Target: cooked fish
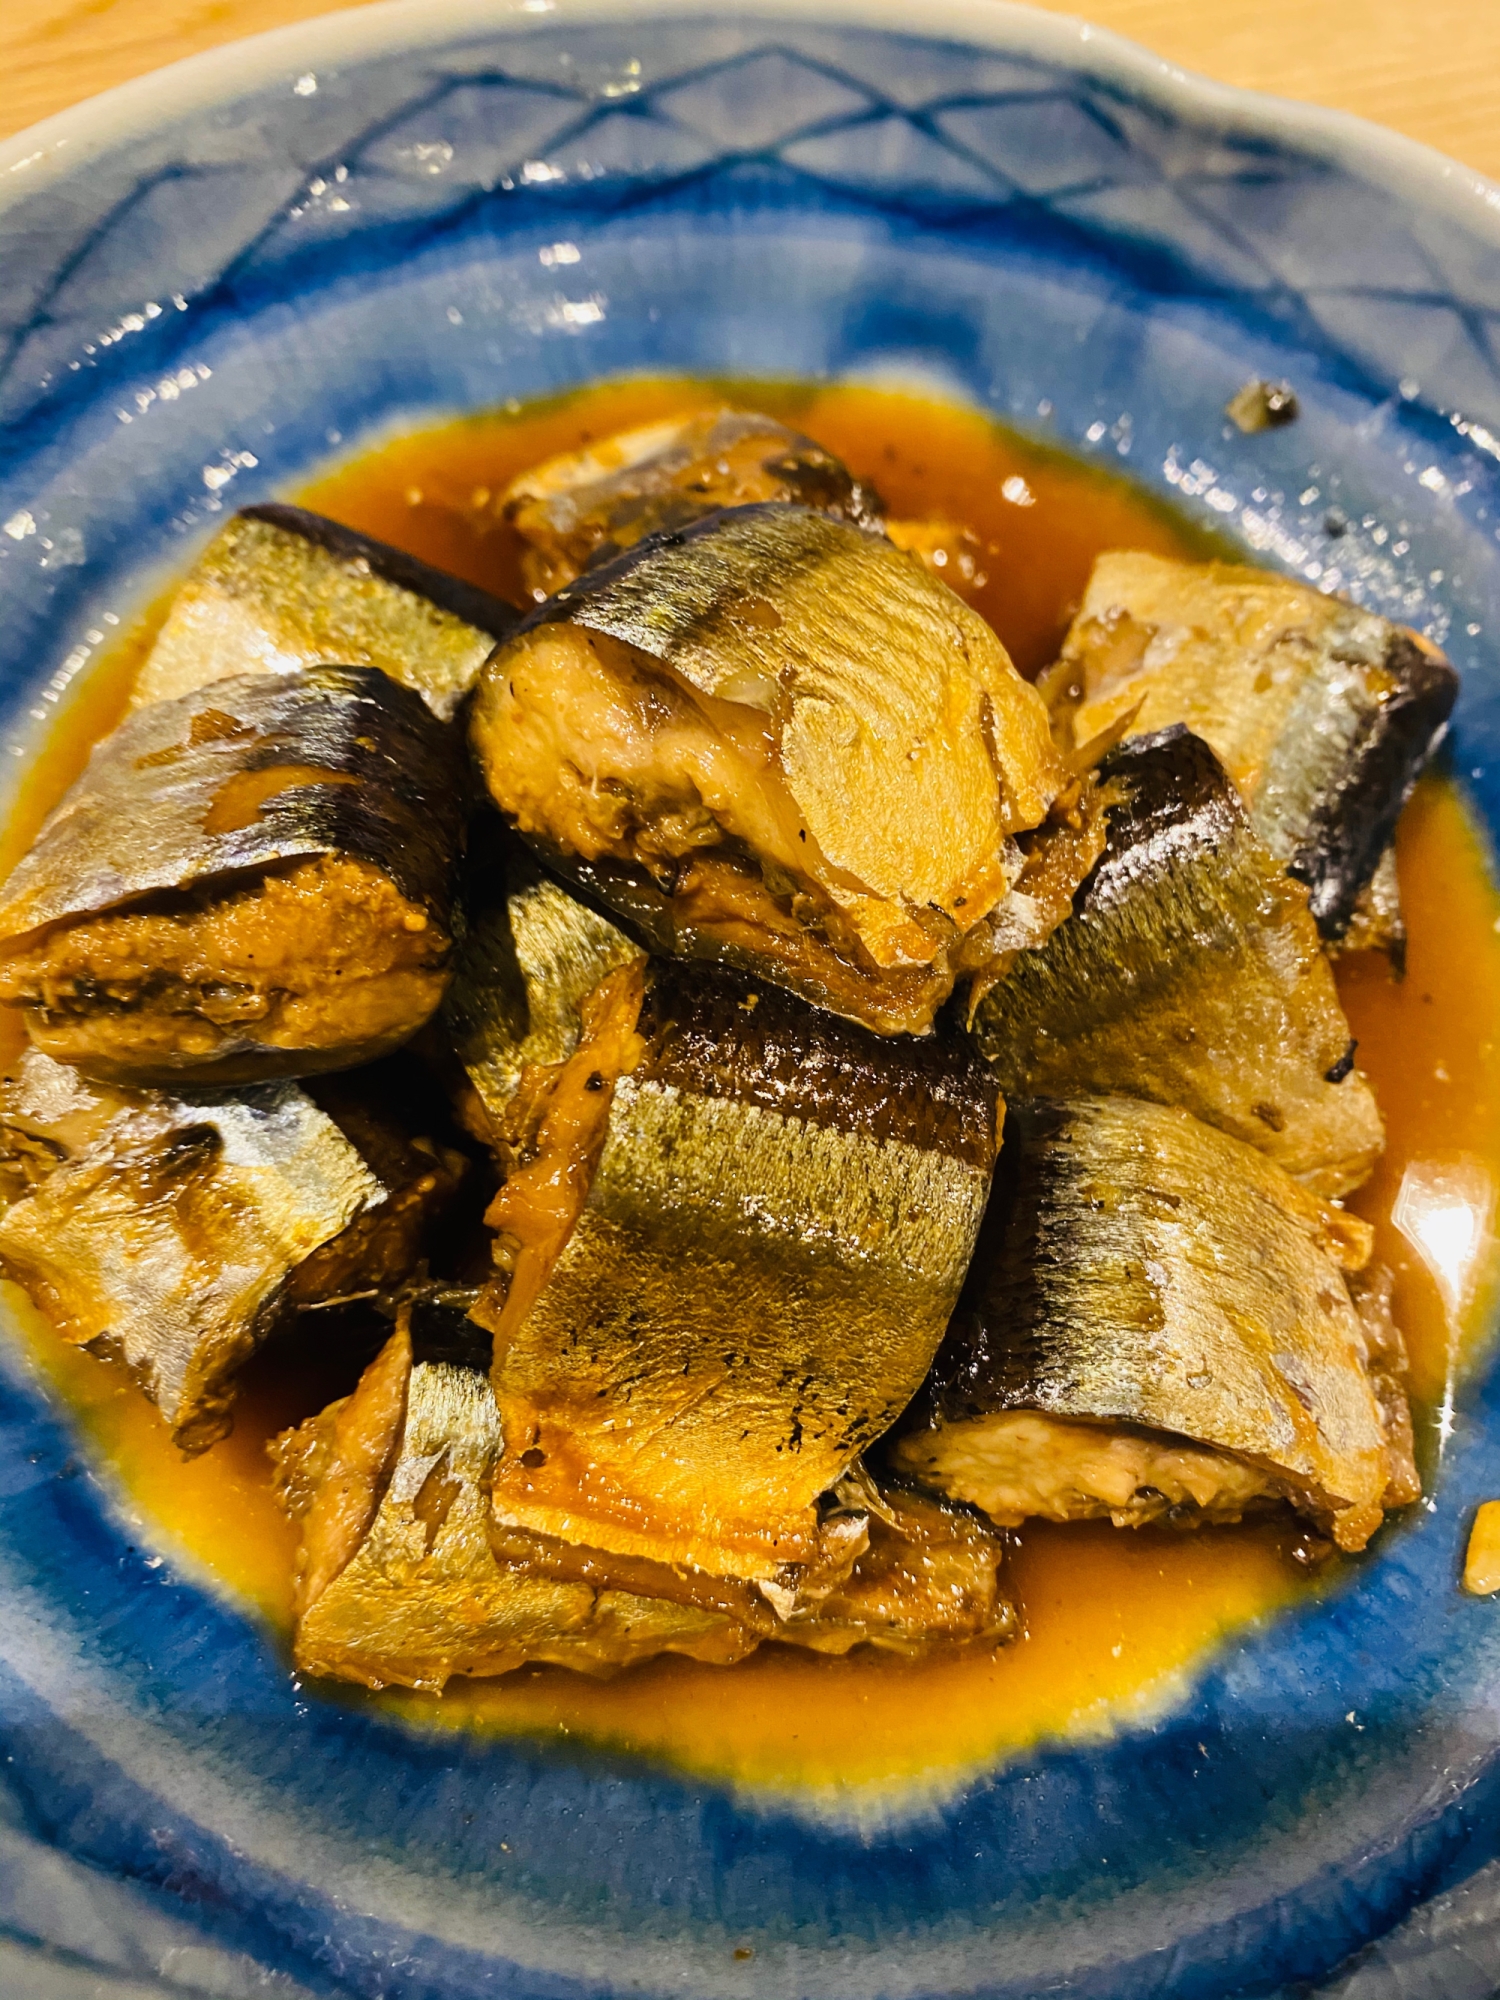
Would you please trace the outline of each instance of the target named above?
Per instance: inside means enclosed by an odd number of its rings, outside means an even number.
[[[528,1065],[558,1065],[575,1052],[582,1030],[581,1004],[611,970],[644,964],[645,954],[614,925],[546,875],[530,853],[495,820],[481,822],[472,830],[459,901],[461,915],[453,979],[443,1002],[442,1025],[480,1103],[479,1135],[493,1144]]]
[[[148,1101],[146,1093],[114,1088],[91,1082],[72,1066],[58,1063],[29,1044],[21,1050],[0,1079],[0,1202],[18,1200],[100,1136],[113,1119],[128,1107],[140,1107]]]
[[[1291,879],[1252,830],[1233,786],[1208,745],[1180,727],[1130,739],[1103,760],[1097,772],[1108,818],[1107,848],[1075,899],[1074,912],[1040,947],[1021,953],[974,1010],[973,1031],[1007,1095],[1118,1093],[1177,1105],[1262,1151],[1325,1195],[1343,1194],[1366,1178],[1381,1150],[1384,1134],[1372,1091],[1352,1062],[1353,1042],[1302,886]]]
[[[1363,950],[1373,950],[1385,953],[1397,978],[1405,975],[1407,934],[1402,904],[1395,846],[1390,844],[1384,851],[1371,878],[1355,902],[1349,924],[1341,936],[1329,944],[1333,956]]]
[[[234,1376],[286,1309],[404,1274],[417,1245],[412,1216],[425,1214],[453,1183],[454,1164],[438,1152],[384,1142],[386,1181],[358,1145],[300,1087],[285,1083],[199,1101],[142,1093],[0,1215],[0,1267],[27,1290],[66,1341],[120,1358],[139,1381],[186,1452],[200,1451],[229,1429]]]
[[[601,1675],[666,1650],[726,1664],[753,1650],[760,1638],[719,1607],[640,1594],[600,1580],[588,1551],[572,1551],[570,1566],[545,1544],[492,1526],[488,1491],[503,1439],[488,1371],[488,1348],[458,1307],[421,1302],[413,1328],[411,1307],[353,1394],[273,1445],[281,1497],[304,1527],[297,1582],[295,1656],[301,1671],[364,1683],[440,1689],[453,1674],[500,1675],[530,1661],[549,1661]],[[433,1340],[432,1322],[448,1322]]]
[[[995,1155],[999,1106],[985,1067],[946,1037],[892,1045],[765,987],[747,986],[705,969],[670,964],[612,970],[583,1004],[579,1045],[561,1065],[529,1070],[506,1116],[509,1177],[489,1212],[502,1273],[474,1312],[496,1332],[495,1387],[507,1451],[494,1476],[497,1517],[534,1533],[758,1582],[790,1605],[839,1556],[815,1503],[901,1410],[925,1373],[967,1266]]]
[[[332,521],[297,507],[276,504],[252,508],[235,515],[209,546],[179,588],[133,690],[133,707],[178,699],[219,681],[253,673],[282,675],[324,664],[371,665],[420,695],[438,717],[448,721],[474,685],[488,652],[517,624],[518,613],[490,593]]]
[[[437,1007],[449,976],[451,883],[462,840],[464,786],[455,737],[410,693],[373,668],[323,667],[281,678],[245,677],[137,712],[104,741],[0,892],[0,1001],[25,1008],[31,1039],[47,1053],[113,1081],[235,1083],[354,1066],[407,1039]]]
[[[1458,675],[1430,642],[1344,601],[1261,569],[1180,562],[1138,552],[1110,552],[1098,558],[1060,661],[1044,685],[1065,739],[1079,748],[1128,717],[1141,733],[1182,722],[1210,744],[1239,788],[1262,840],[1309,889],[1313,914],[1325,938],[1341,938],[1391,839],[1402,805],[1443,733],[1457,693]]]
[[[764,415],[719,406],[621,432],[583,450],[555,456],[514,480],[501,497],[500,510],[527,543],[522,576],[538,602],[556,591],[590,567],[609,560],[653,533],[678,529],[721,508],[773,501],[797,503],[870,530],[880,527],[880,500],[831,454],[801,434]]]
[[[484,1337],[465,1313],[467,1298],[430,1291],[409,1296],[396,1332],[350,1396],[272,1443],[279,1497],[303,1529],[297,1579],[295,1656],[301,1671],[363,1683],[439,1689],[455,1674],[495,1675],[541,1660],[600,1676],[666,1651],[721,1665],[738,1661],[769,1637],[840,1654],[863,1642],[911,1656],[956,1641],[998,1644],[1015,1633],[1015,1611],[998,1585],[1001,1541],[972,1513],[856,1474],[825,1499],[825,1515],[840,1522],[847,1573],[820,1603],[802,1603],[785,1621],[763,1594],[744,1582],[531,1534],[494,1518],[489,1491],[504,1448]]]
[[[884,1481],[867,1492],[869,1545],[857,1558],[849,1576],[818,1601],[799,1607],[772,1637],[824,1653],[843,1654],[862,1644],[914,1659],[956,1644],[998,1646],[1014,1638],[1020,1629],[1016,1609],[1001,1585],[1002,1541],[978,1513]]]
[[[1371,1338],[1379,1307],[1362,1320],[1345,1276],[1369,1262],[1369,1227],[1323,1202],[1262,1155],[1176,1109],[1118,1097],[1013,1102],[995,1191],[968,1283],[928,1385],[903,1423],[891,1457],[899,1474],[980,1507],[1002,1525],[1035,1515],[1063,1521],[1107,1516],[1123,1527],[1161,1518],[1182,1525],[1237,1519],[1250,1509],[1287,1499],[1348,1550],[1363,1548],[1387,1508],[1416,1494],[1398,1344]]]
[[[725,961],[884,1033],[925,1032],[960,975],[986,964],[997,950],[990,923],[1023,865],[1014,836],[1039,826],[1069,778],[1050,742],[1044,708],[979,616],[890,543],[806,508],[766,505],[724,511],[585,576],[539,609],[487,664],[472,717],[473,743],[494,800],[523,834],[661,952]]]

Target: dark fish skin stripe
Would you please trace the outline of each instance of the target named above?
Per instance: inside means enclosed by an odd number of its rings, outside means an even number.
[[[286,676],[250,675],[210,684],[188,696],[139,709],[96,748],[88,766],[4,886],[0,936],[18,937],[62,919],[100,914],[166,891],[182,890],[316,854],[353,856],[385,871],[405,896],[447,926],[455,867],[461,852],[466,790],[460,734],[434,717],[420,697],[371,667],[323,666]],[[210,834],[202,825],[204,807],[235,777],[284,765],[321,767],[354,779],[354,783],[304,784],[266,798],[248,825]],[[226,716],[246,734],[191,742],[195,717]]]
[[[1337,778],[1316,805],[1288,871],[1309,886],[1311,909],[1323,937],[1336,940],[1346,932],[1362,890],[1372,877],[1415,783],[1443,735],[1458,694],[1459,675],[1446,660],[1433,657],[1399,631],[1392,638],[1383,663],[1397,686],[1367,714],[1359,736]]]
[[[988,1171],[995,1157],[998,1089],[987,1066],[948,1032],[928,1039],[884,1037],[813,1008],[775,987],[743,981],[696,965],[656,962],[639,1026],[649,1048],[635,1075],[691,1094],[727,1098],[879,1142],[893,1139]]]
[[[492,1361],[493,1336],[467,1316],[467,1308],[476,1301],[479,1293],[434,1287],[425,1291],[416,1289],[405,1303],[414,1366],[432,1362],[471,1368],[487,1375]]]
[[[522,617],[514,607],[479,587],[434,567],[406,553],[309,510],[282,503],[269,503],[244,509],[240,518],[260,521],[320,546],[341,561],[363,560],[378,578],[422,598],[498,640],[508,637]]]
[[[1067,1103],[1034,1098],[1010,1108],[1007,1131],[968,1277],[920,1401],[937,1418],[948,1423],[1037,1404],[1040,1385],[1053,1384],[1066,1395],[1072,1383],[1053,1383],[1059,1368],[1067,1366],[1049,1298],[1048,1269],[1067,1273],[1078,1245],[1048,1226],[1053,1212],[1069,1208],[1063,1184],[1072,1178],[1064,1152],[1072,1114]],[[1143,1271],[1124,1262],[1114,1275],[1122,1308],[1142,1327],[1160,1318],[1160,1308]]]
[[[1248,818],[1217,757],[1205,742],[1179,723],[1151,734],[1129,738],[1101,765],[1101,776],[1116,783],[1123,796],[1108,810],[1106,849],[1074,895],[1075,914],[1105,914],[1128,900],[1139,881],[1159,867],[1159,847],[1188,830],[1194,849],[1214,850],[1246,832]]]

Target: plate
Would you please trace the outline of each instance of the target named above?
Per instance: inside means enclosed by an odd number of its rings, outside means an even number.
[[[236,507],[291,488],[330,456],[414,423],[632,371],[890,379],[932,387],[1129,473],[1264,560],[1431,631],[1466,675],[1451,757],[1488,825],[1500,810],[1500,191],[1418,147],[1345,118],[1209,86],[1081,24],[996,4],[622,5],[400,0],[279,32],[187,62],[73,110],[0,147],[0,686],[0,754],[11,795],[112,633]],[[272,1994],[557,2000],[621,1994],[759,2000],[1062,1993],[1099,2000],[1289,1993],[1483,1995],[1500,1973],[1500,1610],[1453,1587],[1469,1513],[1500,1489],[1496,1384],[1471,1373],[1449,1411],[1433,1496],[1339,1587],[1228,1643],[1151,1712],[922,1791],[771,1796],[587,1746],[431,1732],[297,1687],[271,1637],[182,1563],[162,1559],[10,1339],[0,1353],[0,1985],[27,1994]],[[1245,438],[1224,421],[1225,401],[1252,376],[1295,383],[1301,421]]]

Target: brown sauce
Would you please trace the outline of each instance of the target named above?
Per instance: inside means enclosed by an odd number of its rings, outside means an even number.
[[[425,1725],[604,1743],[718,1777],[785,1791],[840,1793],[843,1808],[893,1789],[942,1791],[975,1766],[1052,1736],[1087,1736],[1172,1700],[1211,1647],[1319,1585],[1295,1563],[1289,1522],[1190,1533],[1031,1524],[1016,1534],[1007,1576],[1024,1612],[1025,1636],[1003,1651],[906,1664],[871,1654],[835,1660],[771,1646],[729,1670],[668,1659],[599,1684],[558,1668],[531,1668],[493,1682],[454,1682],[445,1697],[381,1696],[379,1703]],[[1118,545],[1202,558],[1213,545],[1123,481],[1020,440],[969,411],[870,389],[638,382],[593,389],[545,406],[433,428],[366,453],[294,497],[519,601],[518,547],[494,507],[508,478],[546,455],[702,402],[712,393],[789,418],[878,486],[892,513],[950,515],[976,531],[985,581],[969,593],[1028,674],[1051,659],[1096,551]],[[1393,1267],[1425,1438],[1485,1320],[1494,1278],[1492,1195],[1500,1180],[1500,1067],[1491,996],[1500,988],[1500,912],[1482,840],[1456,790],[1436,778],[1422,785],[1401,826],[1398,858],[1410,929],[1409,976],[1398,984],[1374,956],[1344,962],[1339,984],[1387,1122],[1388,1153],[1353,1205],[1377,1226],[1381,1254]],[[247,1373],[233,1435],[196,1460],[181,1460],[157,1416],[117,1370],[63,1346],[14,1288],[7,1287],[38,1369],[70,1409],[133,1528],[286,1635],[296,1535],[272,1502],[264,1440],[352,1387],[351,1364],[284,1343],[261,1354]],[[0,846],[7,866],[81,766],[88,744],[116,720],[160,608],[92,674],[26,781]]]

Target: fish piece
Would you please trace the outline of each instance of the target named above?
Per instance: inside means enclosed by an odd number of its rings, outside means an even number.
[[[1462,1580],[1462,1588],[1471,1595],[1490,1596],[1500,1591],[1500,1499],[1481,1502],[1475,1513],[1466,1548]]]
[[[154,1095],[126,1107],[0,1215],[0,1266],[27,1290],[66,1341],[121,1359],[159,1409],[183,1451],[200,1452],[229,1429],[234,1376],[287,1309],[344,1291],[371,1272],[386,1279],[411,1239],[410,1210],[441,1197],[444,1163],[427,1156],[395,1186],[380,1178],[357,1145],[297,1085],[281,1083],[200,1102]]]
[[[442,1025],[478,1101],[478,1113],[465,1121],[488,1144],[498,1143],[507,1112],[528,1066],[560,1064],[575,1052],[582,1032],[582,1003],[611,970],[644,965],[645,953],[614,924],[556,883],[494,815],[472,829],[459,900],[461,916],[453,979],[443,1001]]]
[[[929,1381],[890,1452],[897,1474],[979,1507],[1004,1526],[1034,1515],[1063,1521],[1107,1516],[1123,1527],[1163,1518],[1179,1526],[1238,1519],[1248,1510],[1286,1499],[1348,1551],[1363,1548],[1389,1506],[1405,1504],[1417,1492],[1397,1348],[1378,1353],[1345,1279],[1369,1260],[1369,1227],[1323,1202],[1262,1155],[1173,1108],[1120,1097],[1012,1102],[993,1198],[968,1283]]]
[[[996,954],[990,922],[1023,866],[1014,836],[1039,826],[1069,778],[1050,741],[1044,708],[976,613],[890,543],[805,508],[767,504],[724,511],[586,575],[540,608],[487,664],[472,714],[471,739],[495,803],[542,854],[661,953],[720,960],[884,1033],[925,1033],[956,980]]]
[[[242,677],[135,713],[102,743],[0,892],[0,1001],[25,1008],[30,1038],[48,1054],[115,1082],[233,1084],[358,1065],[404,1042],[436,1010],[449,976],[451,883],[463,840],[464,785],[457,739],[410,693],[373,668],[321,667],[285,677]]]
[[[495,1386],[507,1453],[495,1472],[496,1517],[533,1533],[757,1582],[787,1604],[826,1585],[829,1562],[848,1563],[816,1501],[899,1413],[924,1376],[968,1263],[997,1148],[999,1107],[987,1069],[948,1036],[893,1045],[764,986],[749,986],[704,968],[668,963],[611,971],[582,1007],[583,1031],[574,1054],[554,1068],[529,1070],[506,1119],[510,1175],[489,1211],[502,1273],[474,1311],[496,1333]]]
[[[1019,1633],[1017,1610],[1000,1583],[1004,1542],[978,1513],[896,1484],[871,1482],[867,1491],[869,1546],[857,1557],[849,1576],[818,1601],[800,1606],[773,1636],[783,1642],[841,1656],[862,1643],[912,1659],[957,1645],[1000,1646]]]
[[[1043,683],[1064,740],[1079,748],[1127,717],[1144,734],[1181,722],[1210,744],[1242,794],[1256,830],[1274,854],[1309,888],[1312,912],[1325,939],[1340,939],[1393,836],[1401,808],[1444,731],[1457,694],[1459,676],[1431,642],[1347,602],[1270,572],[1216,563],[1196,564],[1118,550],[1098,557],[1061,658]]]
[[[214,683],[248,674],[284,675],[320,665],[370,665],[419,695],[438,718],[449,721],[474,685],[489,651],[518,623],[518,612],[490,593],[315,513],[289,505],[269,504],[240,511],[215,537],[181,585],[133,687],[132,708],[181,699]]]
[[[453,1674],[499,1675],[532,1661],[548,1661],[599,1676],[667,1650],[726,1665],[753,1650],[760,1638],[719,1607],[646,1596],[599,1578],[597,1552],[565,1551],[492,1527],[488,1488],[503,1442],[488,1366],[488,1348],[457,1306],[412,1304],[353,1394],[273,1444],[278,1490],[289,1511],[304,1522],[296,1592],[295,1660],[301,1671],[378,1687],[393,1684],[439,1691]],[[768,1623],[764,1604],[753,1615]]]
[[[1395,846],[1386,847],[1372,876],[1355,903],[1348,927],[1338,939],[1329,942],[1332,957],[1363,950],[1382,951],[1388,958],[1395,977],[1404,977],[1406,967],[1407,933],[1403,912]]]
[[[773,501],[801,504],[868,530],[881,526],[880,500],[832,455],[810,439],[767,416],[719,406],[620,432],[587,448],[553,457],[516,478],[501,497],[500,511],[527,543],[522,566],[524,582],[539,602],[591,567],[609,560],[652,534],[681,528],[721,508]]]
[[[1353,1064],[1350,1031],[1301,885],[1289,877],[1255,833],[1223,768],[1206,744],[1180,726],[1127,740],[1097,769],[1109,827],[1105,852],[1075,897],[1073,913],[1040,947],[1020,954],[974,1009],[972,1031],[1007,1095],[1130,1095],[1176,1105],[1257,1148],[1328,1197],[1346,1192],[1366,1179],[1384,1143],[1381,1120],[1369,1085]]]
[[[485,1335],[466,1315],[467,1296],[432,1289],[407,1296],[396,1332],[350,1396],[271,1443],[276,1489],[285,1509],[303,1528],[297,1575],[295,1657],[301,1671],[378,1687],[393,1684],[438,1690],[455,1674],[491,1677],[540,1660],[602,1677],[665,1651],[729,1665],[769,1638],[838,1654],[864,1642],[912,1657],[949,1643],[1001,1643],[1015,1633],[1015,1611],[997,1582],[1003,1544],[974,1514],[856,1473],[823,1500],[855,1562],[821,1603],[801,1603],[785,1622],[764,1595],[744,1582],[527,1533],[494,1518],[489,1492],[503,1446]]]
[[[0,1076],[0,1203],[18,1200],[96,1139],[122,1110],[148,1102],[145,1094],[89,1082],[74,1067],[56,1062],[28,1043]]]

